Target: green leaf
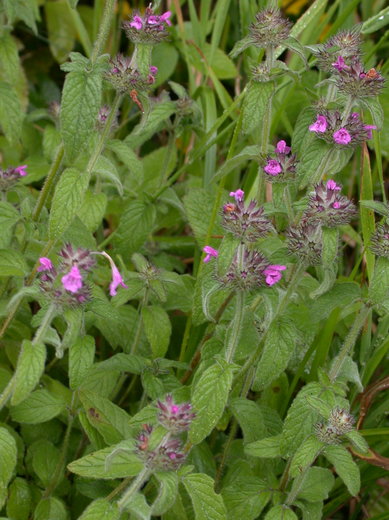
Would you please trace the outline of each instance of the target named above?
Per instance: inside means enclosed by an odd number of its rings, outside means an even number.
[[[354,430],[350,431],[343,436],[346,437],[351,443],[356,450],[361,453],[366,454],[369,452],[369,448],[368,444],[364,438],[358,431]]]
[[[147,502],[145,496],[139,492],[135,492],[131,497],[128,502],[124,505],[124,510],[125,510],[131,513],[131,517],[138,520],[150,520],[151,516],[151,507]]]
[[[143,464],[134,452],[134,441],[127,440],[115,445],[107,447],[98,451],[93,452],[79,459],[72,462],[68,465],[68,469],[72,472],[84,477],[96,479],[100,478],[105,479],[125,478],[129,476],[135,476],[142,470]]]
[[[192,392],[192,402],[196,415],[196,419],[192,422],[189,437],[190,441],[194,444],[200,443],[214,428],[222,415],[228,399],[233,377],[233,366],[229,365],[223,359],[218,359],[216,363],[210,367],[206,369],[197,381]]]
[[[240,518],[247,520],[254,520],[260,517],[263,510],[271,498],[271,492],[266,482],[257,477],[243,474],[237,474],[233,479],[231,483],[223,487],[222,492],[223,499],[227,509],[228,514],[227,519],[234,520]]]
[[[359,203],[362,207],[370,209],[387,218],[389,218],[389,205],[386,203],[378,201],[370,200],[360,200]]]
[[[221,495],[214,492],[214,480],[209,476],[201,473],[186,475],[182,480],[185,487],[191,499],[195,513],[196,520],[226,520],[227,514],[225,506]]]
[[[147,338],[150,343],[154,359],[155,358],[164,357],[168,349],[172,328],[168,314],[163,308],[155,305],[142,307],[142,317],[145,333]]]
[[[15,207],[11,204],[3,200],[0,204],[0,225],[3,232],[11,228],[19,221],[21,217],[19,213]]]
[[[89,504],[89,505],[78,519],[79,520],[119,520],[120,516],[120,512],[116,503],[114,502],[112,503],[107,500],[108,499],[100,498]]]
[[[15,421],[24,424],[36,424],[48,421],[61,413],[66,408],[66,403],[56,398],[46,390],[37,390],[31,394],[28,398],[16,406],[10,408],[11,417]]]
[[[93,392],[83,390],[79,392],[79,397],[87,413],[87,417],[92,426],[96,428],[108,444],[111,444],[119,442],[128,436],[128,425],[130,417],[124,410],[107,399]]]
[[[103,193],[93,193],[90,191],[86,191],[84,200],[78,212],[78,216],[82,221],[85,225],[88,230],[92,232],[95,232],[99,226],[105,214],[107,203],[107,196]]]
[[[299,447],[296,451],[292,459],[290,468],[289,472],[292,477],[297,477],[299,474],[304,472],[315,460],[323,449],[324,444],[312,435],[305,440]]]
[[[389,297],[389,259],[385,257],[381,256],[376,258],[376,260],[373,275],[369,287],[369,297],[372,303],[376,305],[383,304],[388,301]]]
[[[50,50],[57,62],[62,63],[68,59],[69,54],[73,49],[75,44],[77,33],[76,28],[73,22],[73,17],[68,5],[68,0],[58,0],[54,2],[45,2],[44,6],[45,12]]]
[[[159,483],[159,489],[158,494],[152,505],[152,516],[159,516],[163,514],[171,508],[174,504],[176,500],[178,491],[178,485],[179,483],[177,474],[173,472],[157,472],[153,474]]]
[[[284,505],[279,505],[272,507],[268,512],[265,517],[264,520],[298,520],[298,518],[296,514],[288,507]]]
[[[339,244],[339,232],[337,228],[331,228],[323,227],[322,232],[322,260],[324,266],[332,266],[336,260],[338,254]]]
[[[130,255],[140,249],[149,236],[152,232],[156,221],[156,210],[154,205],[143,202],[139,200],[131,200],[126,206],[117,229],[117,234],[114,241],[117,245],[126,255]]]
[[[92,173],[96,175],[96,177],[100,177],[105,180],[114,185],[120,196],[123,196],[124,190],[120,177],[115,164],[105,157],[100,155],[95,164]]]
[[[192,188],[184,198],[184,204],[188,220],[200,248],[207,244],[204,243],[207,233],[209,224],[209,219],[213,209],[214,199],[208,190],[201,188]],[[217,227],[215,231],[215,233],[218,233]]]
[[[38,5],[36,0],[3,0],[4,8],[7,14],[7,18],[11,23],[15,23],[16,20],[21,20],[37,34],[37,29],[35,21],[39,19],[39,10]]]
[[[335,481],[334,477],[331,472],[331,471],[325,468],[317,467],[312,467],[307,470],[302,487],[297,478],[294,482],[291,491],[292,495],[296,489],[293,488],[300,488],[297,496],[309,502],[317,502],[327,499]]]
[[[389,23],[389,7],[386,7],[373,16],[367,19],[362,25],[361,30],[362,34],[369,34],[377,31]]]
[[[17,460],[17,448],[15,439],[6,428],[0,427],[0,510],[3,506],[7,498],[7,486],[13,474]]]
[[[383,126],[384,122],[384,112],[381,104],[378,98],[365,98],[359,102],[370,112],[372,120],[374,125],[377,126],[377,130],[381,130]]]
[[[272,324],[266,337],[263,353],[257,367],[253,388],[257,390],[265,388],[285,370],[293,354],[298,336],[298,334],[293,322],[281,319]]]
[[[272,458],[281,457],[281,451],[280,447],[281,441],[281,435],[275,435],[277,436],[269,437],[250,443],[245,446],[245,453],[250,456],[262,458]]]
[[[230,53],[230,56],[233,58],[237,56],[247,48],[253,44],[253,41],[251,36],[247,36],[237,42],[236,42],[233,48]]]
[[[21,349],[18,360],[14,377],[14,387],[10,405],[17,405],[27,398],[30,393],[34,390],[37,385],[44,370],[46,358],[46,347],[42,342],[34,345],[28,340],[24,340]]]
[[[141,185],[143,181],[143,164],[136,153],[132,149],[129,145],[122,141],[118,140],[112,140],[107,143],[107,148],[113,152],[114,152],[117,157],[126,167],[129,170],[131,183],[136,187]]]
[[[15,520],[28,520],[31,511],[32,503],[32,499],[30,487],[28,483],[24,478],[16,477],[9,487],[8,496],[6,507],[7,516]]]
[[[344,482],[352,496],[356,496],[359,492],[361,483],[360,480],[360,474],[359,469],[348,450],[343,446],[330,445],[325,447],[323,454],[334,467],[336,472]]]
[[[236,398],[232,400],[230,407],[233,413],[243,431],[244,443],[251,443],[256,440],[266,436],[267,433],[263,418],[263,414],[260,406],[256,402],[243,398]]]
[[[68,168],[63,172],[57,185],[54,193],[49,221],[49,235],[51,239],[60,238],[71,224],[82,204],[84,200],[85,194],[89,184],[90,176],[81,172],[74,168]]]
[[[223,177],[239,166],[248,161],[254,160],[258,161],[260,153],[260,147],[257,145],[252,145],[246,147],[240,152],[224,162],[217,172],[215,174],[213,179],[217,180]]]
[[[313,301],[310,308],[310,319],[314,323],[324,320],[330,315],[333,310],[339,307],[343,308],[351,304],[361,297],[361,293],[360,286],[353,282],[336,282],[334,286],[330,290]]]
[[[289,49],[296,53],[297,53],[304,63],[307,68],[308,68],[308,63],[305,54],[304,46],[296,39],[291,36],[289,37],[283,41],[283,46],[284,45]]]
[[[252,82],[249,86],[245,95],[242,106],[242,131],[246,134],[251,133],[253,130],[261,128],[263,118],[272,97],[274,89],[274,84],[271,82]]]
[[[70,347],[69,354],[69,387],[74,390],[81,385],[88,370],[93,364],[95,352],[95,342],[93,336],[84,336],[77,339],[75,343]]]
[[[87,146],[95,128],[96,123],[99,110],[101,106],[102,84],[102,76],[101,63],[91,64],[82,71],[72,71],[66,77],[63,89],[62,96],[60,116],[61,134],[63,139],[66,157],[71,164]]]
[[[0,249],[0,277],[15,276],[23,276],[28,273],[28,268],[25,261],[24,257],[17,250]]]
[[[62,501],[55,497],[49,497],[41,500],[38,504],[35,510],[33,520],[68,520],[68,515],[66,507]]]
[[[56,469],[61,457],[59,449],[54,446],[51,442],[45,439],[41,439],[33,443],[29,448],[29,454],[32,458],[32,466],[34,471],[42,483],[44,487],[47,487],[50,483],[55,474]]]
[[[312,107],[307,107],[300,112],[295,125],[292,137],[292,142],[291,146],[294,153],[295,153],[300,157],[301,154],[304,149],[305,151],[306,143],[311,141],[313,137],[311,132],[309,130],[309,125],[315,121],[316,116],[316,112]]]

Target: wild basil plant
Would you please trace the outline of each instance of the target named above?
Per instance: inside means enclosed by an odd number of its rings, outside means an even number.
[[[200,1],[134,2],[107,0],[0,0],[0,167],[0,515],[10,520],[148,520],[185,520],[387,518],[388,423],[387,366],[389,319],[389,213],[383,177],[389,154],[388,91],[386,87],[389,12],[383,1],[333,2]]]

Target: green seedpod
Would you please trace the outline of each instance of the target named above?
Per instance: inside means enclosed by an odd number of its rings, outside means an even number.
[[[27,520],[31,511],[32,499],[31,491],[28,482],[24,478],[16,477],[9,487],[8,495],[8,499],[6,507],[7,516],[13,520]]]

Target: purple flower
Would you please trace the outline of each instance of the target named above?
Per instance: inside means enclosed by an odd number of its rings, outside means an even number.
[[[101,255],[108,259],[109,263],[110,263],[112,276],[112,280],[109,287],[109,291],[111,296],[115,296],[117,293],[117,289],[119,285],[123,287],[124,288],[128,288],[128,287],[124,282],[122,277],[116,265],[110,256],[104,250],[101,254]]]
[[[364,125],[365,130],[367,131],[368,139],[372,139],[372,130],[377,130],[377,127],[374,125]]]
[[[336,184],[336,182],[331,179],[327,181],[326,186],[327,190],[338,191],[342,190],[341,189],[341,187]]]
[[[164,13],[160,16],[160,19],[168,25],[172,25],[172,23],[169,19],[172,13],[169,11],[168,11]]]
[[[151,73],[154,77],[158,72],[158,68],[155,66],[151,66],[149,69],[150,75]]]
[[[203,249],[203,250],[206,254],[206,255],[203,261],[206,263],[210,261],[212,257],[213,257],[217,258],[219,253],[218,251],[214,249],[210,246],[205,246]]]
[[[172,433],[180,433],[189,429],[192,421],[195,417],[190,403],[176,404],[173,400],[172,396],[168,393],[164,401],[157,400],[157,408],[159,409],[158,418],[159,423]]]
[[[279,265],[271,265],[264,270],[264,274],[266,277],[266,283],[270,286],[271,286],[277,283],[282,277],[281,271],[285,270],[287,266]]]
[[[229,193],[229,194],[230,197],[234,197],[237,202],[242,201],[244,197],[244,191],[240,189],[239,189],[234,192],[233,191]]]
[[[137,15],[136,15],[130,23],[129,25],[132,27],[133,27],[138,30],[141,30],[143,26],[143,21],[141,17]]]
[[[40,258],[39,259],[40,265],[37,270],[38,272],[47,271],[51,270],[53,267],[53,265],[50,259],[46,257],[42,257]]]
[[[292,149],[288,146],[287,146],[285,141],[284,140],[280,140],[277,144],[275,150],[276,153],[284,154],[288,154],[291,150]]]
[[[27,174],[27,172],[25,171],[27,167],[27,165],[24,165],[14,168],[14,171],[18,173],[21,176],[26,176]]]
[[[359,120],[359,113],[355,112],[354,111],[351,115],[351,118],[354,120]]]
[[[270,175],[275,176],[281,173],[282,169],[281,165],[278,161],[270,158],[264,168],[265,172]]]
[[[327,127],[327,122],[326,117],[322,115],[318,115],[317,118],[316,122],[309,126],[309,130],[316,133],[323,133],[326,131]]]
[[[340,203],[336,201],[336,202],[333,203],[332,206],[334,209],[339,209],[340,207]]]
[[[340,128],[338,131],[334,132],[333,137],[334,141],[338,144],[346,145],[350,143],[351,139],[351,136],[348,131],[344,128]]]
[[[347,70],[351,67],[349,67],[347,66],[342,56],[339,56],[336,61],[337,62],[332,63],[332,66],[338,70],[338,71]]]
[[[63,276],[61,279],[63,286],[66,290],[70,292],[75,293],[83,286],[82,280],[82,276],[77,266],[74,265],[68,274]]]

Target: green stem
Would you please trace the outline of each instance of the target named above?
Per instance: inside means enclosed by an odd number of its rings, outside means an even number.
[[[272,112],[272,108],[273,94],[270,98],[265,111],[262,122],[261,144],[260,151],[261,155],[265,156],[267,154],[268,144],[270,136],[271,122]],[[260,167],[258,170],[258,181],[257,196],[257,200],[259,204],[263,203],[265,200],[265,177],[263,172]]]
[[[270,46],[266,48],[266,63],[267,69],[270,73],[270,71],[273,67],[274,63],[275,52],[274,54],[275,48],[272,46]]]
[[[336,99],[337,88],[336,84],[332,83],[330,83],[328,89],[326,97],[326,104],[328,104]]]
[[[351,96],[349,96],[346,103],[342,116],[342,125],[344,125],[347,121],[347,120],[350,115],[355,102],[354,98]]]
[[[329,373],[329,377],[332,382],[337,378],[342,368],[344,362],[346,358],[351,352],[355,344],[361,330],[371,309],[367,306],[363,306],[358,313],[350,330],[338,355],[335,359],[332,367]]]
[[[244,315],[245,301],[245,295],[243,291],[236,291],[236,299],[235,314],[232,323],[231,330],[231,334],[229,335],[227,347],[226,352],[226,361],[229,363],[233,362],[235,351],[238,345],[242,329]],[[242,245],[238,246],[241,247]]]
[[[145,467],[132,482],[132,483],[117,503],[120,511],[123,511],[126,505],[134,494],[140,489],[143,484],[147,481],[151,474],[151,470]]]
[[[114,12],[116,0],[106,0],[104,11],[101,18],[100,23],[100,28],[93,49],[91,56],[91,62],[94,63],[101,54],[107,38],[110,28],[111,22]]]
[[[58,148],[53,162],[47,176],[35,206],[32,216],[32,221],[37,221],[39,218],[41,212],[48,196],[53,184],[53,182],[59,169],[61,165],[64,154],[64,148],[62,143]]]
[[[294,221],[294,212],[291,198],[290,189],[288,184],[286,184],[284,188],[283,199],[285,203],[286,208],[289,221],[289,225],[291,225]]]
[[[51,323],[51,322],[54,317],[56,313],[56,308],[55,304],[52,303],[48,308],[46,314],[45,314],[41,323],[35,334],[33,339],[32,344],[35,345],[41,342],[43,342],[44,336]]]
[[[130,354],[135,354],[141,335],[142,330],[143,326],[142,313],[142,309],[146,304],[147,306],[148,296],[149,289],[146,287],[144,296],[138,307],[138,316],[136,332],[135,333],[133,342],[130,350]]]
[[[289,506],[289,505],[294,504],[293,503],[297,496],[300,491],[301,490],[307,476],[307,469],[298,475],[295,480],[293,484],[293,486],[286,499],[285,504]]]

